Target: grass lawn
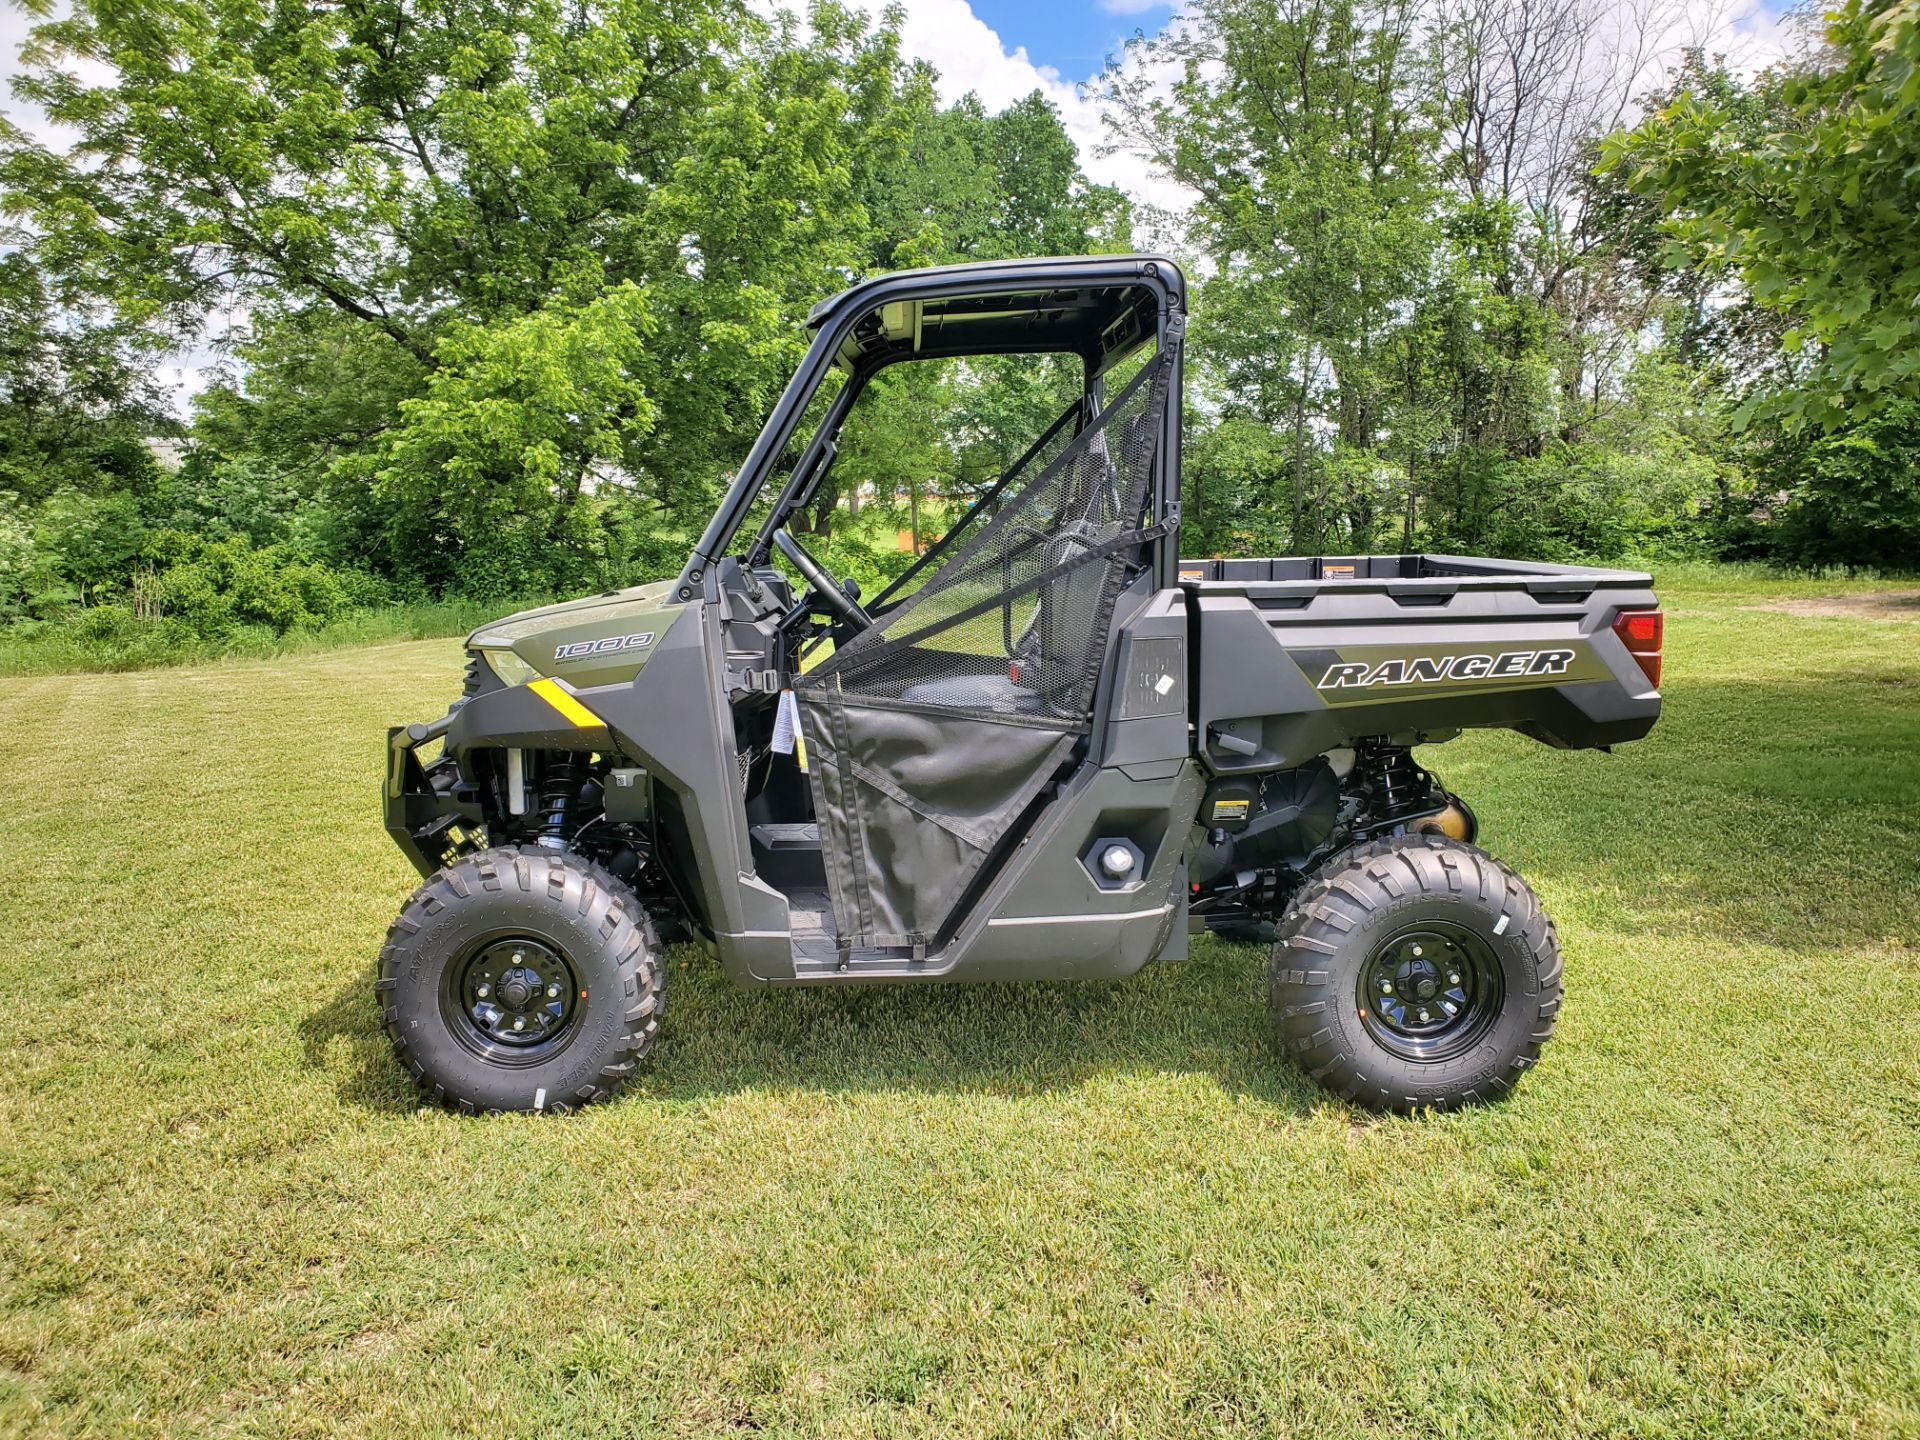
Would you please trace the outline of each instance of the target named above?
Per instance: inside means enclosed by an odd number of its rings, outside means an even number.
[[[1481,813],[1485,843],[1534,880],[1560,923],[1570,998],[1546,1060],[1506,1105],[1430,1120],[1377,1119],[1322,1098],[1271,1052],[1254,948],[1198,941],[1192,961],[1113,986],[736,993],[696,950],[676,950],[657,1061],[616,1103],[571,1118],[467,1120],[418,1109],[376,1029],[370,959],[414,877],[378,826],[382,726],[437,713],[458,683],[458,641],[423,642],[141,674],[13,678],[0,687],[0,766],[8,812],[0,955],[7,1071],[0,1089],[0,1434],[742,1436],[1915,1436],[1920,1420],[1920,604],[1806,605],[1872,587],[1690,576],[1669,587],[1668,712],[1653,738],[1610,757],[1479,735],[1422,753]]]

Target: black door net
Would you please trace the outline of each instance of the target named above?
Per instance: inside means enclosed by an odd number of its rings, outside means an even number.
[[[811,781],[842,948],[926,947],[938,936],[989,854],[1089,728],[1115,602],[1149,538],[1145,510],[1173,372],[1165,351],[1143,367],[1104,411],[1064,448],[1037,446],[1023,474],[997,488],[995,513],[960,540],[921,587],[794,685],[812,757]]]
[[[968,537],[973,528],[999,512],[1001,497],[1010,491],[1016,494],[1026,482],[1040,473],[1079,436],[1076,422],[1086,411],[1085,397],[1077,395],[1029,448],[950,527],[868,605],[877,614],[881,608],[913,592],[937,570],[951,552]]]

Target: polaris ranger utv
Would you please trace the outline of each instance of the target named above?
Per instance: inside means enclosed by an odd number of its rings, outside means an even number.
[[[1538,1056],[1561,1003],[1561,961],[1554,928],[1526,883],[1477,847],[1474,812],[1414,756],[1467,727],[1506,727],[1559,747],[1603,747],[1644,736],[1657,719],[1662,618],[1646,574],[1433,555],[1181,561],[1177,547],[1185,284],[1167,259],[1135,256],[997,262],[883,275],[818,305],[806,356],[676,579],[510,616],[471,635],[465,692],[444,718],[390,731],[385,825],[425,879],[390,928],[375,989],[398,1055],[430,1095],[466,1110],[562,1110],[610,1096],[651,1051],[664,1002],[663,931],[699,938],[745,986],[1118,977],[1186,955],[1190,930],[1210,929],[1272,943],[1267,983],[1277,1044],[1324,1087],[1370,1108],[1444,1108],[1501,1095]],[[876,372],[898,362],[1011,353],[1079,357],[1078,398],[919,560],[872,600],[822,567],[792,530],[834,460],[837,435]]]

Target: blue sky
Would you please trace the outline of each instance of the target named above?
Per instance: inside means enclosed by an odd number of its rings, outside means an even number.
[[[998,33],[1008,49],[1024,47],[1034,64],[1058,70],[1067,79],[1083,79],[1101,69],[1108,53],[1117,53],[1126,38],[1139,29],[1155,33],[1175,11],[1171,0],[972,0],[971,10]]]

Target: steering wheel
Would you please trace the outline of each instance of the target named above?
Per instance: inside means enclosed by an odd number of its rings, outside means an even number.
[[[869,628],[875,622],[868,613],[795,538],[783,528],[774,530],[771,538],[776,546],[801,574],[810,587],[841,620],[859,630]]]

